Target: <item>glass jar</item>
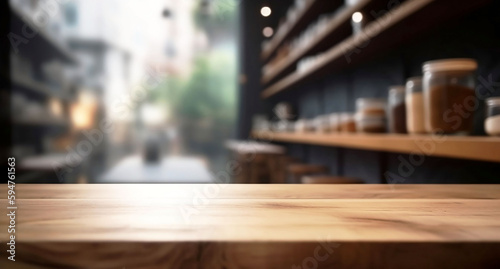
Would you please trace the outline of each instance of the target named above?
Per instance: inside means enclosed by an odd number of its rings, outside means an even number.
[[[398,133],[402,134],[407,133],[406,122],[406,115],[405,92],[405,86],[392,86],[389,88],[388,107],[388,111],[389,133]]]
[[[376,115],[371,115],[359,113],[356,113],[356,126],[357,132],[368,133],[384,133],[386,130],[386,122],[385,117]]]
[[[425,126],[428,133],[466,134],[471,133],[473,126],[473,113],[477,106],[474,87],[475,86],[474,75],[478,65],[474,59],[447,59],[427,62],[423,64],[424,79],[423,83],[424,97]]]
[[[306,132],[306,120],[304,119],[298,119],[295,123],[295,132],[300,133]]]
[[[370,115],[374,116],[377,115],[385,117],[386,115],[386,109],[387,103],[385,99],[375,98],[358,98],[356,101],[356,109],[358,113],[363,114]]]
[[[314,125],[314,120],[310,119],[300,119],[295,122],[295,131],[301,133],[311,132],[315,130]]]
[[[352,133],[356,132],[356,128],[355,115],[352,113],[342,113],[341,112],[339,121],[340,123],[340,130],[341,132]]]
[[[330,132],[330,130],[329,117],[326,115],[322,115],[318,116],[313,120],[314,128],[318,133],[326,133]]]
[[[340,121],[339,114],[337,113],[332,113],[328,115],[330,127],[330,131],[333,132],[339,132],[340,130]]]
[[[487,134],[491,136],[500,136],[500,97],[493,97],[495,98],[490,98],[486,100],[486,112],[485,129]]]
[[[426,132],[424,122],[424,105],[422,87],[422,77],[413,77],[408,79],[407,78],[405,99],[406,107],[406,115],[407,131],[411,134],[422,134]]]
[[[272,131],[277,132],[288,132],[293,131],[294,127],[294,126],[293,122],[285,120],[279,120],[281,121],[277,121],[272,124]]]
[[[252,118],[252,129],[255,131],[270,131],[270,123],[265,115],[254,115]]]
[[[279,120],[293,120],[294,118],[294,114],[293,107],[288,103],[284,102],[280,102],[275,106],[274,111],[275,115],[277,116]]]

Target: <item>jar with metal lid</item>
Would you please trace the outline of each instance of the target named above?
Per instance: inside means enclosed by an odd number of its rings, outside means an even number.
[[[326,133],[330,132],[330,128],[329,119],[328,115],[319,115],[321,116],[317,116],[313,121],[314,129],[319,133]]]
[[[304,119],[298,119],[295,123],[295,132],[300,133],[306,132],[306,120]]]
[[[270,131],[271,127],[271,123],[268,121],[266,116],[264,115],[254,115],[252,119],[252,129],[255,131]]]
[[[356,126],[357,132],[366,133],[382,133],[386,132],[386,121],[385,117],[377,115],[373,115],[358,113],[357,112],[355,116],[356,122]]]
[[[405,86],[390,86],[389,89],[388,107],[388,111],[389,133],[400,133],[402,134],[407,133],[406,122],[406,115],[405,92]]]
[[[341,132],[352,133],[356,132],[356,128],[355,115],[352,113],[341,113],[339,117],[340,126],[340,130]]]
[[[426,132],[424,121],[424,106],[422,86],[422,77],[412,77],[407,79],[405,100],[406,106],[406,115],[407,131],[411,134],[422,134]]]
[[[272,131],[277,132],[288,132],[293,131],[294,127],[294,123],[291,121],[284,120],[280,120],[275,122],[272,124]]]
[[[295,114],[293,109],[292,105],[286,102],[279,102],[274,108],[274,112],[276,116],[277,116],[279,120],[294,120],[295,116],[293,115]]]
[[[385,99],[377,98],[358,98],[356,101],[356,108],[357,112],[361,114],[372,115],[379,115],[385,117],[386,115],[386,109],[387,103]]]
[[[424,93],[424,103],[425,123],[426,131],[430,133],[467,134],[471,132],[473,127],[473,115],[474,111],[477,107],[477,101],[474,88],[475,84],[474,74],[478,66],[477,62],[473,59],[443,59],[424,63],[423,67],[424,77],[423,85]]]
[[[338,113],[332,113],[328,115],[330,127],[330,131],[333,132],[339,132],[340,130],[340,117]]]
[[[314,125],[314,120],[308,119],[298,119],[295,123],[295,132],[303,133],[307,132],[311,132],[315,130]]]
[[[500,136],[500,97],[494,97],[486,100],[486,112],[485,129],[487,134],[491,136]]]

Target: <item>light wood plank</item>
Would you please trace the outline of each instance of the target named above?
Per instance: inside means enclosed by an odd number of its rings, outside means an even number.
[[[16,185],[17,204],[16,245],[18,262],[5,264],[6,252],[0,254],[2,268],[69,268],[301,268],[315,264],[315,268],[374,268],[495,268],[500,262],[500,202],[498,185],[397,185],[392,187],[384,185],[224,185],[220,192],[208,197],[200,197],[190,190],[194,187],[204,188],[208,185]],[[0,220],[0,240],[3,244],[7,239],[7,219],[3,216]],[[195,210],[187,217],[182,213],[185,208]],[[0,205],[5,210],[8,201],[2,198]],[[2,185],[0,192],[6,193],[6,188]],[[417,260],[407,266],[408,260]]]
[[[130,241],[145,240],[149,242],[218,241],[238,242],[289,241],[303,242],[312,241],[319,235],[330,235],[332,240],[338,242],[356,242],[360,241],[373,242],[467,242],[471,241],[500,242],[500,200],[426,199],[361,200],[357,199],[334,200],[330,199],[251,199],[210,199],[197,202],[190,199],[148,199],[142,200],[92,200],[88,199],[76,200],[38,200],[34,199],[18,201],[19,213],[17,221],[20,232],[19,240],[23,242],[44,241],[58,241],[62,242],[81,241]],[[3,218],[0,224],[3,240],[7,239],[7,219]],[[2,201],[2,206],[7,207],[6,203]]]
[[[192,199],[196,197],[211,197],[219,199],[500,199],[500,185],[496,184],[472,185],[448,184],[444,185],[408,184],[392,184],[344,185],[326,187],[322,185],[310,185],[278,184],[274,185],[240,184],[115,184],[67,184],[63,185],[53,184],[39,184],[35,185],[20,184],[16,186],[16,197],[23,200],[32,199],[86,199],[99,200],[116,199],[121,200],[125,197],[129,200],[152,199]],[[0,193],[7,193],[6,185],[0,185]]]

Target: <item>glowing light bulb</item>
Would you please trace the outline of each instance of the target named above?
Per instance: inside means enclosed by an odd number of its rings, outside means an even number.
[[[266,6],[265,6],[261,8],[261,15],[265,17],[266,17],[270,16],[272,12],[270,8]]]
[[[263,30],[263,35],[266,37],[271,37],[273,35],[274,31],[271,27],[265,27]]]
[[[363,20],[363,16],[362,13],[358,12],[354,12],[356,13],[353,13],[352,18],[353,21],[357,23],[361,22]]]

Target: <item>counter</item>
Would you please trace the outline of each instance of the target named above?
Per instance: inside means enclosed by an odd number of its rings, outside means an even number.
[[[15,186],[17,207],[16,226],[16,262],[7,261],[5,249],[1,251],[0,268],[138,268],[400,268],[499,268],[500,258],[500,185],[215,185],[182,184],[162,185],[158,184],[86,185],[19,185]],[[6,249],[8,219],[3,213],[0,222],[0,240]],[[7,209],[7,189],[4,184],[0,189],[5,197],[0,202],[2,210]]]

